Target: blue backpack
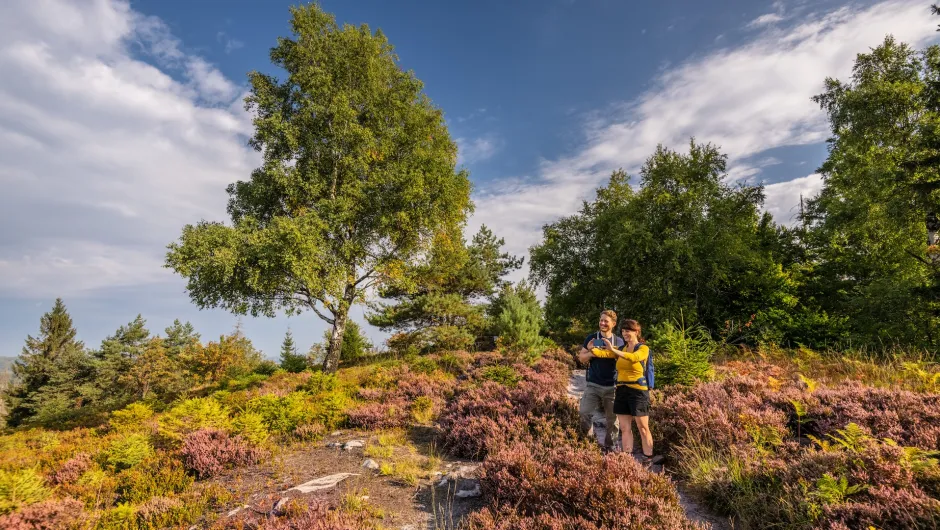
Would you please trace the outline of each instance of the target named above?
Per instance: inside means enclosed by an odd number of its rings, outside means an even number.
[[[646,361],[639,361],[644,370],[644,377],[641,377],[636,383],[642,386],[647,386],[648,389],[653,389],[655,380],[653,356],[652,350],[650,347],[648,357]],[[638,350],[645,343],[638,343],[634,349],[634,351]]]

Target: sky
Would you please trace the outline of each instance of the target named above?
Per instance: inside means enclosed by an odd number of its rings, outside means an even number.
[[[442,109],[474,186],[475,211],[467,226],[471,234],[484,222],[506,241],[506,249],[523,257],[540,238],[542,226],[577,210],[617,167],[634,174],[658,144],[682,151],[691,139],[717,144],[730,159],[730,182],[764,183],[767,209],[779,223],[792,223],[800,197],[817,193],[822,181],[816,170],[826,155],[827,122],[812,100],[828,77],[847,79],[856,55],[880,44],[888,33],[920,49],[938,40],[927,0],[829,1],[630,2],[610,0],[421,1],[325,0],[320,4],[344,23],[380,28],[394,45],[404,68],[413,70],[436,105]],[[249,71],[275,72],[267,55],[279,36],[289,36],[289,1],[273,0],[6,0],[0,3],[0,268],[0,356],[18,355],[27,334],[37,334],[40,316],[62,296],[85,343],[91,348],[140,313],[155,334],[177,319],[191,321],[206,341],[231,331],[240,319],[222,310],[200,310],[190,302],[182,279],[163,267],[166,245],[178,238],[183,226],[200,220],[227,221],[225,185],[248,177],[260,158],[247,144],[253,125],[243,106]],[[269,357],[275,357],[288,327],[303,349],[321,339],[325,325],[310,313],[295,318],[241,318],[243,332]],[[377,330],[367,329],[378,344],[384,336]],[[363,309],[356,308],[352,317],[363,323]]]

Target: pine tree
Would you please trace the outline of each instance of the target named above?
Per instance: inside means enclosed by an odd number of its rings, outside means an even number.
[[[144,353],[150,341],[151,335],[142,316],[138,315],[133,321],[119,328],[114,334],[103,341],[100,350],[93,353],[96,363],[95,385],[96,389],[95,396],[101,406],[108,409],[121,407],[140,396],[142,391],[134,377],[130,375],[137,361]]]
[[[280,359],[281,368],[289,372],[294,373],[301,372],[307,368],[307,360],[305,356],[299,354],[293,339],[290,329],[288,329],[283,340]]]
[[[540,333],[543,321],[542,309],[533,290],[524,281],[516,285],[505,285],[499,294],[494,300],[489,309],[493,324],[493,332],[499,336],[500,345],[504,346],[517,351],[525,351],[531,353],[539,353],[538,350],[543,342],[540,337]]]
[[[341,350],[341,359],[345,362],[353,362],[366,355],[368,351],[372,349],[373,345],[363,333],[360,326],[357,322],[350,320],[344,336],[343,344]]]
[[[82,406],[79,392],[84,370],[88,365],[84,345],[76,339],[77,332],[62,300],[57,298],[53,309],[41,317],[39,337],[28,336],[20,357],[13,365],[13,371],[16,381],[10,388],[5,397],[9,412],[6,423],[13,426],[32,421],[45,421],[67,413]]]
[[[200,344],[200,335],[195,332],[194,328],[190,322],[182,323],[177,318],[173,324],[165,329],[166,338],[163,341],[163,345],[166,349],[169,356],[173,358],[177,358],[181,352],[187,348],[193,347]]]

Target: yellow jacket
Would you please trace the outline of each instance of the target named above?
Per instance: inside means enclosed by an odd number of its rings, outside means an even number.
[[[644,368],[641,363],[647,361],[649,357],[650,351],[649,347],[644,344],[640,344],[635,351],[631,352],[627,351],[622,351],[626,358],[618,357],[616,365],[618,376],[618,386],[623,385],[640,390],[648,390],[648,386],[636,384],[639,379],[645,377]]]

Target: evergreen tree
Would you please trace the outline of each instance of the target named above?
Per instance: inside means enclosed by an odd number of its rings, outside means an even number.
[[[510,284],[504,286],[498,295],[493,301],[489,309],[493,333],[499,337],[499,344],[512,350],[537,353],[543,343],[540,333],[543,323],[543,312],[534,291],[524,281],[514,286]]]
[[[341,352],[341,359],[346,362],[352,362],[358,360],[373,348],[373,345],[363,333],[361,327],[357,322],[350,319],[344,340]]]
[[[37,337],[28,336],[21,354],[13,366],[15,381],[5,396],[8,409],[7,423],[12,426],[28,422],[51,421],[80,407],[82,403],[79,388],[88,375],[88,359],[82,343],[76,339],[77,332],[62,300],[57,299],[51,311],[43,315],[40,322],[40,331]]]
[[[485,304],[504,283],[503,276],[522,266],[522,260],[502,251],[504,241],[498,238],[486,226],[482,226],[468,246],[459,231],[438,234],[427,261],[411,268],[403,273],[398,281],[380,292],[380,298],[396,302],[375,304],[373,312],[367,315],[367,321],[383,330],[400,332],[390,344],[398,341],[424,349],[459,349],[469,347],[486,326]]]
[[[163,341],[163,346],[171,358],[177,358],[183,350],[200,345],[200,335],[195,332],[194,328],[190,322],[182,323],[177,319],[173,324],[165,329],[166,338]]]
[[[150,333],[142,316],[138,315],[135,319],[126,325],[119,327],[114,334],[108,337],[103,341],[99,350],[93,353],[95,360],[95,387],[93,396],[101,408],[110,409],[119,408],[139,397],[143,393],[139,383],[131,374],[136,362],[144,353],[151,339]]]
[[[293,340],[291,331],[288,329],[283,340],[280,357],[280,366],[285,370],[292,373],[301,372],[307,368],[307,358],[298,353],[297,349]]]

